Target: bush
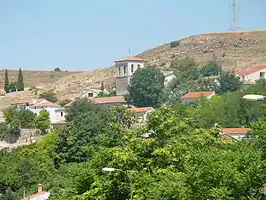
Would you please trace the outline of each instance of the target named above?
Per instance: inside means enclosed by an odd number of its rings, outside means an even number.
[[[214,61],[210,61],[210,62],[203,66],[200,70],[200,74],[205,77],[208,76],[215,76],[219,75],[222,71],[222,69],[220,65],[216,62]]]
[[[173,41],[170,43],[170,47],[173,48],[178,47],[180,45],[180,41],[176,40],[178,41]]]
[[[61,72],[61,69],[58,67],[57,67],[53,70],[56,72]]]
[[[58,104],[62,107],[71,102],[71,100],[69,99],[65,99],[60,101],[59,102]]]
[[[43,98],[47,100],[48,101],[53,102],[57,102],[58,101],[57,97],[55,93],[51,91],[47,91],[49,92],[44,92],[39,95],[39,98],[43,99],[41,98]]]

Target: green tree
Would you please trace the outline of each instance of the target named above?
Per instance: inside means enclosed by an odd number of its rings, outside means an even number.
[[[46,132],[48,128],[49,130],[50,126],[50,119],[49,112],[45,110],[41,110],[43,111],[40,111],[39,115],[35,118],[35,127],[42,131],[42,132]]]
[[[225,72],[221,74],[221,76],[216,80],[218,81],[216,89],[216,93],[218,94],[222,94],[228,92],[234,92],[240,89],[242,84],[238,77],[237,77],[233,74],[229,72]]]
[[[36,115],[36,114],[29,110],[22,110],[24,109],[20,110],[17,111],[19,116],[19,119],[21,127],[25,128],[28,127],[34,127],[34,123]]]
[[[9,86],[9,81],[8,72],[6,68],[5,73],[5,78],[4,89],[6,93],[9,93],[10,91],[10,87],[9,89],[10,84]]]
[[[11,82],[9,85],[9,91],[12,92],[16,92],[17,90],[17,82]]]
[[[48,101],[53,102],[57,102],[58,100],[58,99],[56,95],[53,91],[46,91],[48,92],[44,92],[39,95],[39,98],[42,98],[47,100]]]
[[[62,107],[71,102],[71,100],[69,99],[63,99],[65,100],[60,100],[58,104]]]
[[[100,87],[101,91],[104,91],[104,82],[102,80],[101,85],[101,89]]]
[[[17,90],[20,91],[24,91],[24,83],[23,74],[21,69],[20,67],[19,72],[17,84]]]
[[[185,58],[178,59],[174,59],[171,63],[170,68],[177,70],[180,72],[184,72],[188,70],[188,69],[197,65],[194,59],[189,57],[185,57]]]
[[[220,65],[216,62],[215,61],[211,61],[201,67],[200,72],[201,75],[205,77],[208,76],[215,76],[219,75],[222,71],[222,69]]]
[[[138,69],[133,75],[130,81],[130,85],[128,88],[128,93],[129,91],[127,98],[128,103],[130,103],[138,107],[148,107],[146,106],[158,107],[160,104],[159,99],[160,101],[160,95],[162,95],[162,93],[164,86],[164,76],[159,69],[155,68],[141,68],[143,69]]]
[[[58,67],[57,67],[53,70],[56,72],[61,72],[61,69]]]

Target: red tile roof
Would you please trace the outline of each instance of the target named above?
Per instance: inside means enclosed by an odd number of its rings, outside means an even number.
[[[252,85],[256,84],[256,82],[244,81],[243,80],[243,84],[246,85]]]
[[[74,94],[67,94],[60,97],[60,100],[73,99],[74,99],[80,96],[81,94],[76,93]]]
[[[266,69],[266,65],[265,64],[261,64],[263,65],[260,65],[250,68],[249,69],[245,71],[235,72],[236,75],[242,76],[246,76],[250,74],[254,73],[261,70]]]
[[[138,113],[146,112],[151,110],[154,108],[150,107],[142,107],[138,108],[128,108],[128,111]]]
[[[92,98],[88,100],[92,102],[92,103],[99,104],[115,103],[126,103],[125,98],[122,96],[111,96],[113,97],[108,97],[96,98]]]
[[[0,96],[5,96],[6,93],[5,90],[1,89],[0,90]]]
[[[45,101],[43,102],[42,102],[32,105],[34,107],[61,107],[61,106],[55,103],[49,102],[50,101]]]
[[[243,135],[248,134],[246,133],[252,130],[249,128],[222,128],[222,133],[230,135],[231,133],[231,135],[238,134]]]
[[[191,99],[203,97],[207,97],[215,93],[216,92],[210,91],[206,91],[208,92],[194,92],[188,93],[181,97],[179,98],[182,99]]]
[[[117,60],[114,61],[116,62],[131,61],[143,61],[144,63],[144,59],[142,58],[131,56],[130,56]]]

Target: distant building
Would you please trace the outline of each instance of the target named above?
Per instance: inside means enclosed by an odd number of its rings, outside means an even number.
[[[65,109],[63,108],[59,105],[55,103],[50,102],[46,100],[35,104],[32,104],[28,106],[27,105],[25,109],[27,109],[38,115],[39,115],[40,111],[45,110],[47,110],[49,112],[50,118],[51,123],[55,123],[61,121],[65,119]]]
[[[256,81],[262,79],[266,79],[266,65],[259,65],[254,67],[247,69],[249,70],[237,72],[233,73],[240,78],[240,82],[241,81],[245,84],[251,85],[249,84],[255,84]]]
[[[51,192],[48,192],[44,191],[42,186],[40,183],[38,186],[38,192],[27,197],[22,198],[21,200],[45,200],[49,199],[50,193]]]
[[[202,97],[206,97],[207,99],[211,99],[215,94],[215,92],[213,91],[207,91],[205,92],[192,92],[188,93],[181,97],[180,98],[181,103],[186,104],[199,100]]]
[[[164,85],[167,86],[172,80],[176,78],[176,76],[175,76],[173,71],[164,71],[163,73],[165,77]]]
[[[128,111],[133,112],[137,114],[139,118],[138,117],[138,122],[141,123],[146,121],[147,119],[147,115],[154,110],[152,107],[142,107],[138,108],[128,108]]]
[[[113,97],[109,97],[93,98],[89,99],[89,101],[95,104],[100,107],[110,107],[119,105],[126,106],[126,102],[124,97],[122,96],[111,96]]]
[[[112,96],[110,97],[91,98],[88,98],[88,100],[90,103],[95,104],[100,107],[105,107],[105,108],[114,106],[119,105],[126,106],[126,101],[124,97],[122,96]],[[71,106],[72,103],[76,101],[73,101],[64,106],[67,107]]]
[[[246,137],[246,134],[252,130],[249,128],[222,128],[221,130],[222,134],[228,137],[233,139],[240,140]]]
[[[101,91],[100,89],[96,89],[92,88],[92,89],[87,90],[80,93],[67,94],[62,96],[58,99],[62,100],[60,101],[68,99],[73,101],[74,100],[78,98],[94,98],[98,96],[98,95]]]
[[[0,96],[5,96],[6,94],[5,90],[4,89],[0,89]]]
[[[121,59],[115,61],[116,75],[116,94],[119,95],[124,95],[127,93],[127,89],[130,83],[130,81],[131,77],[138,68],[144,68],[144,59],[136,57],[131,56]]]

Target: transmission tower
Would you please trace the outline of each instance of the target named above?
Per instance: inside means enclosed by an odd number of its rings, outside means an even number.
[[[232,0],[232,3],[230,4],[229,5],[230,10],[232,10],[232,22],[229,29],[231,31],[235,31],[239,29],[241,27],[237,26],[238,18],[240,11],[240,5],[241,4],[237,5],[236,0]]]

